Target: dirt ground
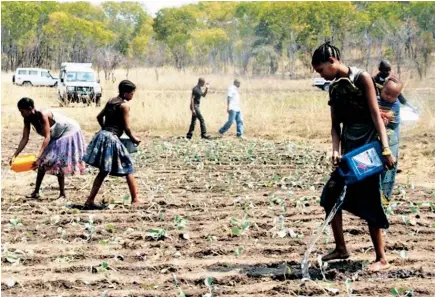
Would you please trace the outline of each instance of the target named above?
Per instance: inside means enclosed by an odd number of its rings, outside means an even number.
[[[109,202],[109,209],[102,211],[84,211],[78,209],[88,194],[95,174],[93,170],[81,176],[67,178],[67,199],[57,200],[58,191],[56,177],[47,177],[44,181],[41,200],[33,201],[22,198],[32,191],[35,172],[19,174],[7,171],[7,156],[11,155],[21,132],[17,130],[2,130],[2,141],[2,296],[304,296],[429,296],[435,296],[435,189],[403,182],[397,186],[393,200],[388,210],[391,227],[385,234],[388,259],[392,265],[388,272],[370,273],[363,268],[375,258],[365,222],[347,214],[344,218],[345,236],[352,255],[349,260],[332,263],[320,270],[316,258],[334,247],[331,232],[324,234],[311,257],[311,281],[301,284],[300,262],[312,232],[323,221],[324,213],[319,204],[319,195],[330,170],[326,154],[321,150],[292,142],[251,139],[240,140],[231,137],[212,141],[188,140],[173,138],[147,138],[134,158],[139,191],[146,204],[132,209],[128,204],[128,190],[123,178],[110,178],[104,184],[97,199]],[[27,151],[37,150],[40,139],[33,135]],[[87,142],[93,136],[86,133]]]

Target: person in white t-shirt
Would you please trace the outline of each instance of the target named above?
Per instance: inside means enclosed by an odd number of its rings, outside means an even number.
[[[224,125],[219,131],[221,135],[225,133],[232,125],[235,119],[237,126],[237,136],[242,138],[243,134],[243,122],[241,110],[241,104],[239,90],[240,85],[240,81],[236,79],[232,85],[228,88],[227,97],[227,103],[228,121]]]

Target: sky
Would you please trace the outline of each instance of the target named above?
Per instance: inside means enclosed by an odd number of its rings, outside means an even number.
[[[179,7],[188,4],[194,3],[198,3],[200,1],[196,0],[144,0],[140,1],[134,1],[136,2],[143,3],[148,11],[153,17],[160,9],[170,7]],[[99,4],[105,1],[103,0],[90,0],[89,2],[96,4]],[[67,0],[59,0],[59,2],[71,2],[73,1]],[[121,1],[116,1],[119,2]]]
[[[155,15],[159,9],[163,8],[170,7],[179,7],[187,4],[200,2],[199,1],[185,0],[147,0],[143,1],[137,1],[143,3],[144,3],[145,6],[150,14]]]

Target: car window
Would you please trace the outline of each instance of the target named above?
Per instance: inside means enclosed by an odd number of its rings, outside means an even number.
[[[44,77],[51,78],[51,76],[48,71],[41,71],[41,76]]]
[[[18,70],[18,74],[21,75],[27,75],[27,70]]]
[[[67,75],[67,81],[89,82],[95,82],[96,80],[94,73],[90,72],[68,72]]]
[[[38,73],[38,71],[36,70],[29,70],[29,75],[37,75]]]

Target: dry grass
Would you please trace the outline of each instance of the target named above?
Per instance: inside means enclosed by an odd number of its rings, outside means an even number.
[[[241,92],[246,136],[280,140],[291,139],[307,140],[326,150],[330,147],[330,137],[329,110],[327,104],[327,94],[311,86],[311,80],[284,80],[277,78],[256,78],[238,77],[242,80]],[[189,99],[191,90],[200,75],[186,71],[182,73],[172,69],[163,68],[158,70],[158,81],[155,69],[131,69],[128,78],[137,84],[138,89],[131,105],[132,127],[144,136],[183,136],[187,131],[190,121]],[[401,167],[407,171],[403,178],[405,181],[431,183],[429,177],[435,174],[434,169],[428,164],[434,164],[435,156],[435,120],[434,89],[428,87],[435,77],[430,77],[425,81],[407,81],[405,95],[418,107],[422,110],[422,119],[418,124],[402,128],[402,152]],[[25,96],[33,98],[38,106],[56,109],[80,122],[83,130],[92,133],[99,129],[95,117],[100,109],[95,107],[85,107],[81,105],[60,109],[56,97],[56,88],[29,88],[14,86],[11,82],[12,74],[2,73],[2,128],[17,130],[22,128],[22,119],[15,107],[19,98]],[[208,96],[202,100],[201,106],[209,133],[214,135],[226,119],[226,89],[232,82],[234,75],[203,75],[211,84],[211,90]],[[103,81],[103,102],[117,94],[117,83]],[[126,71],[120,70],[116,71],[117,82],[125,78]],[[232,127],[229,135],[235,135],[235,127]],[[199,135],[199,123],[195,132]],[[105,74],[101,73],[99,77],[103,78]]]
[[[311,136],[318,133],[318,129],[313,129],[313,124],[318,120],[322,121],[327,120],[328,116],[325,106],[326,100],[325,93],[311,87],[311,80],[292,81],[276,79],[242,79],[242,85],[241,90],[245,123],[247,135],[268,135],[272,137],[294,134]],[[134,99],[130,104],[132,109],[132,124],[136,131],[148,132],[152,135],[184,135],[187,131],[190,121],[191,114],[189,109],[190,91],[197,81],[198,76],[181,73],[168,70],[160,70],[158,83],[154,70],[131,70],[129,78],[139,86]],[[55,89],[47,88],[28,88],[13,86],[10,82],[11,75],[2,74],[2,107],[9,112],[3,112],[4,118],[2,124],[4,128],[20,128],[22,122],[14,120],[17,116],[15,105],[18,99],[24,96],[32,97],[40,107],[58,108]],[[234,77],[206,76],[211,83],[211,89],[209,95],[202,99],[201,107],[207,123],[207,127],[211,134],[215,133],[226,120],[226,88],[231,84]],[[94,107],[86,108],[80,105],[75,108],[62,108],[62,112],[74,118],[80,122],[84,130],[94,130],[98,129],[95,117],[99,110]],[[103,101],[117,95],[117,83],[103,82]],[[118,83],[123,77],[118,72]]]

